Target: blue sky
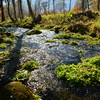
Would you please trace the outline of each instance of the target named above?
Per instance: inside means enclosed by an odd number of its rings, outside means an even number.
[[[65,1],[67,5],[66,5],[66,10],[69,10],[69,2],[70,2],[70,0],[65,0]],[[71,9],[73,9],[74,6],[76,2],[76,0],[72,0]],[[26,0],[23,1],[24,5],[27,6],[27,3]],[[35,0],[32,0],[33,2],[32,3],[34,5],[34,2]],[[52,9],[52,2],[51,2],[51,9]],[[48,1],[48,0],[42,0],[42,1]],[[55,1],[57,4],[58,0]],[[53,1],[53,0],[50,1]],[[59,0],[59,1],[61,1]]]

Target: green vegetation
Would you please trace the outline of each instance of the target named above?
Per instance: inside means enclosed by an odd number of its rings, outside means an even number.
[[[19,73],[13,77],[15,78],[14,79],[18,80],[23,79],[27,79],[32,75],[29,73]]]
[[[50,42],[56,42],[56,40],[46,40],[45,43]]]
[[[0,64],[4,63],[9,57],[9,52],[7,51],[3,51],[1,52],[0,53]]]
[[[84,60],[83,63],[78,63],[77,65],[71,64],[73,65],[64,65],[58,66],[55,70],[55,72],[60,78],[65,79],[68,84],[81,85],[85,85],[83,86],[90,85],[96,85],[100,86],[100,56],[98,56],[88,59]]]
[[[39,30],[32,30],[30,32],[29,30],[26,34],[26,35],[30,35],[39,34],[43,32]]]
[[[27,86],[24,85],[20,82],[11,82],[9,83],[5,86],[4,87],[0,92],[0,100],[12,100],[10,99],[17,100],[35,100],[35,98],[33,94],[31,89]]]
[[[35,61],[28,61],[22,66],[22,70],[23,69],[30,71],[31,71],[40,67],[38,67],[39,65],[39,63]]]
[[[77,51],[79,52],[77,53],[82,53],[84,51],[81,49]]]
[[[78,45],[78,42],[74,41],[70,41],[72,42],[69,42],[69,44],[74,45]]]
[[[39,95],[33,94],[33,95],[35,98],[35,100],[42,100]]]
[[[63,44],[68,44],[70,42],[66,39],[65,39],[63,40],[62,41]]]
[[[6,49],[8,44],[4,43],[0,44],[0,49]]]
[[[12,44],[14,43],[14,39],[8,38],[3,38],[3,42],[5,43]]]

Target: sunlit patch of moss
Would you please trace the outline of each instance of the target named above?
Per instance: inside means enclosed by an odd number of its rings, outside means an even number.
[[[71,34],[58,34],[54,36],[53,39],[67,39],[71,38]]]
[[[90,85],[96,85],[100,86],[100,67],[99,69],[100,65],[100,56],[97,56],[92,58],[84,60],[83,63],[78,63],[77,65],[71,64],[73,65],[64,65],[58,66],[55,70],[56,73],[60,78],[65,79],[68,84],[81,85],[85,85],[83,86]]]
[[[45,43],[50,42],[56,42],[56,40],[46,40]]]
[[[39,63],[35,61],[28,61],[22,66],[22,70],[23,69],[30,71],[31,71],[40,67],[38,67],[39,65]]]
[[[0,49],[6,49],[8,44],[4,43],[0,44]]]
[[[77,53],[82,53],[84,51],[81,49],[77,51],[79,52]]]
[[[5,43],[12,44],[14,43],[14,40],[10,38],[3,38],[3,42]]]
[[[33,95],[35,98],[35,100],[42,100],[39,95],[33,94]]]
[[[31,74],[27,72],[28,73],[19,73],[14,76],[14,79],[19,80],[24,79],[28,79],[31,75]]]
[[[43,32],[39,30],[38,30],[31,30],[27,32],[26,35],[30,35],[39,34]]]
[[[12,100],[10,99],[17,100],[35,100],[35,98],[33,94],[31,89],[27,86],[24,85],[20,82],[11,82],[9,83],[5,86],[4,87],[0,92],[1,92],[0,95],[0,100]]]
[[[69,42],[69,44],[74,45],[78,45],[78,42],[74,41],[70,41],[72,42]]]
[[[70,42],[66,39],[65,39],[63,40],[62,41],[63,44],[68,44]]]

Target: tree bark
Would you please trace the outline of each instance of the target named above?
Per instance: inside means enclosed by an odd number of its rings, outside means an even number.
[[[35,23],[36,21],[36,19],[31,7],[30,2],[29,0],[27,0],[27,1],[29,12],[30,13],[32,18]]]
[[[55,13],[55,0],[53,0],[53,5],[54,15]]]
[[[4,11],[3,4],[3,0],[0,0],[0,4],[1,12],[2,19],[1,20],[2,22],[5,21]]]
[[[98,4],[97,7],[99,11],[100,9],[100,0],[98,0]]]
[[[82,11],[84,12],[85,11],[84,4],[84,0],[82,0]]]
[[[69,8],[69,12],[71,9],[71,0],[70,1]]]
[[[12,0],[13,7],[14,11],[14,15],[17,22],[18,20],[17,21],[16,11],[15,4],[15,0]]]
[[[8,8],[7,6],[8,14],[9,16],[12,21],[12,22],[16,22],[15,21],[12,17],[10,13],[9,4],[10,6],[9,0],[7,0],[7,4]]]

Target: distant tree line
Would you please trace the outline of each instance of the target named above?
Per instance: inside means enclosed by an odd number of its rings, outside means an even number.
[[[66,12],[67,5],[69,5],[69,12],[71,9],[71,2],[72,4],[73,0],[25,0],[27,1],[21,0],[0,0],[0,13],[1,13],[0,15],[1,21],[5,21],[5,19],[9,17],[12,21],[13,22],[19,21],[18,20],[18,18],[23,19],[24,19],[25,16],[31,16],[34,21],[36,21],[36,14],[48,14],[55,13],[53,14],[57,13]],[[84,12],[86,10],[94,9],[95,10],[100,10],[100,0],[77,0],[75,5],[73,9],[74,10],[80,10]],[[24,3],[27,2],[27,5]],[[27,9],[28,7],[28,11]]]

